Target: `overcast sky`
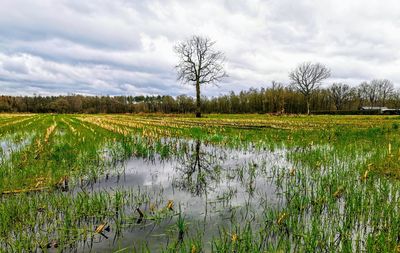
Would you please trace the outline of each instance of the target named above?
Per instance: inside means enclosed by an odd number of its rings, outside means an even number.
[[[180,1],[132,0],[0,0],[0,94],[23,95],[41,94],[46,95],[75,93],[93,95],[142,95],[163,94],[176,95],[183,94],[194,95],[193,87],[177,82],[174,66],[178,62],[173,50],[174,44],[194,34],[205,35],[216,41],[216,47],[225,53],[228,77],[218,87],[209,86],[203,87],[203,95],[214,96],[228,92],[269,86],[272,80],[288,83],[288,72],[304,61],[317,61],[329,66],[333,76],[324,85],[340,80],[353,85],[376,78],[387,78],[393,81],[396,87],[400,87],[400,5],[398,0],[252,0],[184,0]]]

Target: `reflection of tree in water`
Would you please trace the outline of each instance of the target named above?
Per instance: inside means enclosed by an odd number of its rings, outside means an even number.
[[[212,189],[212,186],[219,182],[220,178],[220,167],[217,162],[217,160],[222,158],[216,156],[215,152],[209,151],[208,152],[206,148],[202,148],[201,140],[196,140],[195,144],[193,149],[187,152],[178,160],[179,164],[177,167],[178,174],[179,176],[174,181],[173,185],[180,189],[189,191],[192,195],[200,196],[208,190]]]

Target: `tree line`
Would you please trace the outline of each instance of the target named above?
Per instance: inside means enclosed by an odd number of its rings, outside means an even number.
[[[332,112],[357,112],[362,106],[400,108],[400,90],[396,90],[392,82],[386,79],[377,79],[369,82],[364,82],[355,87],[351,87],[347,84],[341,83],[335,83],[327,87],[318,87],[307,97],[293,84],[288,85],[278,82],[273,82],[267,87],[258,89],[252,88],[248,90],[214,97],[201,96],[201,111],[206,113],[306,113],[309,106],[311,113]],[[86,96],[78,95],[56,96],[0,96],[0,112],[60,113],[180,113],[197,113],[197,99],[186,95],[172,96]]]

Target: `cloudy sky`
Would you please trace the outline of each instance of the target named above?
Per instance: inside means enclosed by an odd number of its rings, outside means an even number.
[[[396,87],[400,87],[400,5],[397,0],[211,0],[147,0],[0,0],[0,94],[23,95],[43,94],[41,95],[75,93],[93,95],[109,95],[194,94],[194,88],[177,82],[175,68],[177,58],[173,50],[174,44],[194,34],[205,35],[216,41],[216,47],[226,54],[226,69],[229,75],[218,87],[206,86],[203,90],[205,95],[214,96],[228,92],[269,86],[272,80],[288,83],[288,72],[304,61],[318,61],[331,68],[332,77],[326,81],[326,85],[336,81],[343,81],[353,85],[375,78],[387,78],[393,81]]]

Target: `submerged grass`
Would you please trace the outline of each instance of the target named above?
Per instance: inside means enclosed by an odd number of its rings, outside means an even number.
[[[200,119],[179,115],[1,115],[0,120],[0,136],[2,143],[0,178],[0,251],[9,252],[46,251],[53,248],[59,251],[77,251],[93,246],[93,241],[114,239],[116,252],[147,252],[151,251],[178,252],[348,252],[396,252],[400,247],[400,137],[398,116],[312,116],[212,115]],[[136,185],[119,189],[95,189],[92,185],[116,170],[120,174],[120,166],[132,157],[149,161],[174,159],[183,163],[177,170],[181,178],[170,183],[193,197],[192,201],[204,200],[206,207],[202,214],[204,221],[191,215],[190,205],[166,197],[164,189],[142,188]],[[215,146],[225,150],[241,150],[248,153],[285,150],[285,157],[291,167],[269,165],[274,162],[266,158],[244,164],[231,164],[227,170],[215,162],[222,157],[221,153],[208,154],[201,151],[203,147]],[[131,245],[121,245],[117,242],[126,233],[137,228],[158,227],[166,230],[160,236],[160,245],[151,245],[155,240],[134,241]],[[233,182],[226,191],[213,197],[213,193],[224,181]],[[274,186],[274,193],[263,192],[262,185],[266,182]],[[269,194],[273,194],[276,201],[271,203]]]

